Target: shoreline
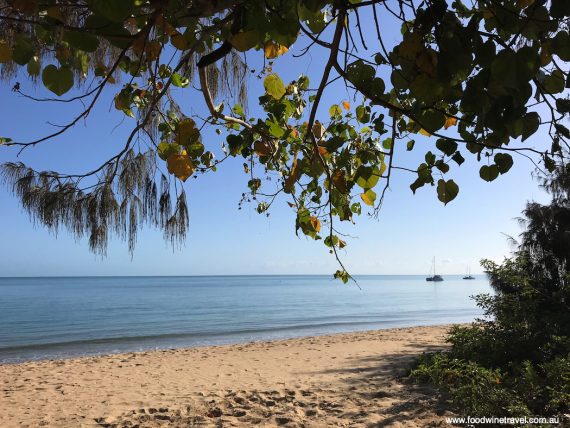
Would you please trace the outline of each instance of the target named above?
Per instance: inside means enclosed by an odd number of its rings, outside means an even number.
[[[0,398],[0,407],[7,411],[0,413],[0,426],[52,426],[57,427],[98,426],[129,427],[137,424],[141,427],[178,426],[345,426],[366,426],[393,421],[396,426],[423,426],[431,422],[444,423],[444,415],[448,415],[432,392],[400,379],[418,354],[447,348],[443,336],[452,324],[433,326],[405,327],[234,344],[135,352],[54,360],[31,361],[0,365],[0,383],[4,384]]]
[[[442,323],[411,325],[406,324],[358,330],[330,332],[286,335],[249,340],[229,339],[222,335],[218,342],[197,342],[193,344],[176,346],[172,345],[142,347],[138,349],[109,351],[69,351],[57,355],[49,354],[45,356],[41,356],[12,361],[10,359],[4,360],[0,359],[0,367],[7,365],[21,364],[37,362],[54,362],[64,360],[74,360],[86,358],[105,357],[142,353],[170,351],[179,351],[195,349],[245,345],[269,342],[279,342],[298,339],[307,339],[328,336],[346,335],[407,328],[426,327],[442,327],[456,325],[469,324],[464,322],[452,322],[450,323]],[[71,345],[106,344],[114,342],[120,344],[124,342],[126,338],[113,338],[109,339],[96,339],[77,342],[71,342],[24,345],[5,348],[0,348],[0,353],[8,351],[15,353],[32,349],[67,347]],[[128,339],[141,341],[149,338],[143,337],[133,337]],[[157,336],[153,339],[161,340],[164,336]],[[180,337],[186,337],[182,333]]]

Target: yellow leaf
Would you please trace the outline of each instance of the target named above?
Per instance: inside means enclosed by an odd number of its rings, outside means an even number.
[[[288,51],[287,47],[279,44],[272,41],[269,41],[265,43],[264,48],[265,57],[269,59],[272,59],[284,54]]]
[[[174,175],[181,180],[185,181],[193,174],[194,170],[194,166],[192,162],[188,156],[183,154],[178,155],[171,155],[167,160],[167,166],[169,173]]]
[[[0,41],[0,63],[3,63],[11,61],[12,57],[12,50],[9,45],[5,42],[4,41]]]
[[[361,193],[363,194],[360,194],[361,198],[365,204],[371,206],[373,205],[373,201],[371,201],[365,193]]]
[[[452,126],[456,125],[457,123],[457,118],[453,117],[447,117],[445,121],[444,128],[447,129]]]
[[[376,199],[376,194],[375,192],[371,190],[367,190],[367,191],[361,194],[360,193],[361,198],[365,204],[369,206],[373,206]]]
[[[310,216],[309,221],[310,224],[314,231],[318,233],[320,231],[321,227],[320,219],[319,221],[315,216]]]
[[[351,106],[349,102],[345,100],[342,102],[342,106],[343,106],[345,110],[349,110]]]
[[[419,132],[421,134],[425,136],[429,136],[428,137],[432,135],[432,134],[425,130],[426,129],[421,128]]]
[[[341,249],[345,247],[347,246],[345,245],[347,245],[345,241],[341,239],[339,239],[338,244],[339,248]]]

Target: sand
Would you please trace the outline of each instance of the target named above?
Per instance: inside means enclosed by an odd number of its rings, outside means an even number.
[[[444,335],[450,326],[433,326],[392,329],[275,341],[174,350],[143,352],[62,360],[0,365],[0,427],[159,427],[163,426],[186,427],[275,427],[407,427],[446,426],[444,416],[451,416],[433,389],[416,386],[404,377],[415,356],[421,353],[445,348]]]

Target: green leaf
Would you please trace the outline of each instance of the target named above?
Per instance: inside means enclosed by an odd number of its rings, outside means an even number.
[[[329,109],[329,113],[331,117],[331,118],[335,118],[343,116],[342,115],[342,111],[341,107],[337,104],[333,104]]]
[[[434,164],[436,160],[436,156],[430,151],[428,151],[425,155],[425,160],[428,165],[432,165]]]
[[[357,203],[353,203],[350,208],[353,213],[360,215],[361,213],[361,205],[358,201]]]
[[[200,131],[196,127],[195,121],[190,118],[185,118],[178,123],[176,137],[176,142],[180,145],[186,147],[194,142],[199,140],[200,136]]]
[[[162,141],[158,146],[157,151],[158,155],[161,159],[165,161],[171,156],[180,154],[181,150],[181,146],[175,143],[169,143],[165,141]]]
[[[203,144],[199,141],[193,141],[192,143],[186,146],[185,147],[187,152],[189,156],[193,158],[197,158],[201,156],[204,152],[205,148]]]
[[[412,151],[414,147],[415,143],[415,141],[413,140],[409,140],[407,143],[407,151]]]
[[[337,235],[333,235],[331,240],[331,236],[327,236],[324,241],[324,244],[328,247],[333,247],[338,245],[339,241],[339,239]]]
[[[532,112],[527,114],[523,118],[523,124],[522,141],[524,141],[532,135],[537,131],[540,125],[540,118],[537,112]]]
[[[28,63],[32,59],[34,55],[34,51],[32,43],[28,36],[24,34],[18,34],[15,41],[12,52],[12,57],[13,61],[20,65],[24,65]]]
[[[564,31],[561,31],[556,34],[552,40],[552,45],[553,53],[557,55],[561,60],[566,61],[570,61],[570,36],[568,32]],[[567,3],[570,5],[570,2]]]
[[[438,111],[437,111],[431,109],[426,111],[419,117],[419,121],[423,129],[429,133],[432,134],[436,132],[440,129],[444,127],[446,118],[444,114]]]
[[[440,178],[437,185],[437,191],[438,199],[446,205],[451,201],[455,199],[459,192],[459,188],[457,184],[452,180],[446,181]]]
[[[12,50],[9,45],[5,42],[0,40],[0,63],[4,63],[8,62],[12,60]]]
[[[518,88],[527,83],[535,75],[539,65],[539,60],[537,52],[533,48],[525,47],[516,52],[506,49],[498,53],[491,66],[491,71],[493,79],[498,82],[506,88]]]
[[[385,84],[383,80],[379,77],[375,77],[370,83],[362,88],[364,95],[372,99],[377,98],[384,94],[385,90]]]
[[[98,14],[88,16],[85,20],[85,28],[92,30],[96,35],[99,31],[102,36],[106,39],[113,45],[122,49],[128,48],[132,42],[132,37],[129,31],[120,23],[112,21]],[[129,1],[124,2],[128,3]]]
[[[303,90],[307,90],[309,87],[310,81],[308,77],[304,75],[301,75],[298,80],[298,85],[299,89]]]
[[[449,156],[453,155],[457,150],[458,146],[458,145],[455,141],[441,138],[436,141],[436,147],[446,155]]]
[[[257,31],[252,30],[250,31],[240,32],[233,35],[229,40],[233,47],[237,50],[243,52],[247,51],[255,47],[259,42],[260,37]]]
[[[569,113],[570,113],[570,100],[566,99],[562,99],[560,98],[556,100],[556,108],[560,114]]]
[[[352,63],[347,66],[347,75],[349,80],[361,89],[365,89],[365,85],[370,85],[375,76],[376,72],[373,66],[365,64],[361,59]]]
[[[435,162],[435,167],[439,169],[442,173],[446,173],[448,172],[450,168],[448,164],[443,161],[443,160],[440,159]]]
[[[131,0],[88,0],[88,4],[94,13],[114,22],[122,22],[134,12],[135,8],[135,1]]]
[[[377,184],[382,173],[380,170],[369,166],[360,166],[357,170],[355,176],[355,181],[359,186],[365,190],[373,188]]]
[[[337,270],[334,275],[334,278],[337,279],[341,279],[343,283],[345,283],[346,284],[349,280],[350,276],[349,275],[346,271],[342,270]]]
[[[239,135],[229,134],[226,138],[227,143],[230,150],[230,153],[235,156],[237,154],[241,151],[246,143],[245,138],[241,135]]]
[[[418,178],[410,185],[410,188],[414,194],[418,188],[422,187],[425,185],[424,181]]]
[[[454,153],[452,157],[452,161],[453,160],[460,166],[465,160],[459,151],[455,153]]]
[[[358,122],[363,123],[368,123],[370,120],[370,113],[369,108],[359,105],[356,109],[356,115]]]
[[[266,93],[275,99],[279,100],[285,95],[286,91],[285,87],[282,80],[276,73],[272,73],[267,76],[264,81],[264,86]]]
[[[69,43],[73,48],[81,50],[85,52],[92,52],[96,51],[99,45],[99,42],[97,38],[89,34],[84,32],[72,31],[66,31],[64,35],[63,40]]]
[[[561,124],[556,124],[554,125],[557,132],[565,137],[565,138],[570,139],[570,131],[568,128]]]
[[[242,106],[236,103],[232,109],[233,113],[238,116],[245,119],[245,114],[244,110]]]
[[[27,67],[27,71],[30,76],[38,76],[41,72],[41,65],[37,57],[34,57],[28,62]]]
[[[554,18],[562,18],[570,16],[570,2],[567,0],[551,0],[551,4],[550,13]]]
[[[419,100],[426,103],[432,104],[438,100],[442,98],[444,91],[444,87],[441,83],[436,80],[429,77],[424,74],[420,74],[409,86],[412,95]]]
[[[171,43],[176,49],[184,51],[190,48],[190,44],[188,40],[187,40],[185,36],[179,33],[178,33],[171,35],[170,40]]]
[[[177,73],[173,73],[171,77],[173,86],[184,88],[188,86],[190,82],[188,78],[184,77]]]
[[[565,81],[564,74],[560,70],[556,70],[551,74],[546,76],[543,81],[542,84],[544,88],[548,93],[552,94],[556,94],[564,91],[565,87]]]
[[[495,165],[491,165],[489,166],[485,165],[480,168],[480,170],[479,174],[482,179],[488,182],[490,182],[494,180],[498,177],[499,173],[499,168]]]
[[[282,138],[285,134],[285,130],[279,122],[273,118],[274,119],[268,120],[266,121],[266,125],[270,126],[269,127],[269,131],[271,135],[277,138]]]
[[[42,82],[47,89],[59,96],[63,95],[71,89],[74,83],[73,72],[67,67],[58,68],[54,65],[49,65],[44,68],[42,75]]]
[[[494,160],[499,172],[503,174],[509,171],[513,165],[513,160],[511,155],[506,153],[498,153],[494,156]]]

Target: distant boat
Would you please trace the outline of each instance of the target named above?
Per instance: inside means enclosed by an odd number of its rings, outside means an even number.
[[[430,271],[430,275],[433,271],[433,275],[426,277],[426,281],[431,282],[440,282],[444,280],[442,277],[442,276],[436,274],[435,269],[435,258],[434,256],[432,266],[432,270]]]
[[[473,280],[476,278],[474,277],[470,274],[470,269],[468,266],[467,275],[462,278],[465,280]]]

